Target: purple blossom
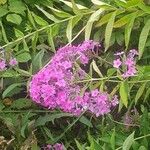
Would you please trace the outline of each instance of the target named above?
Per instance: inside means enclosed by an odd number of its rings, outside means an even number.
[[[121,65],[122,63],[119,57],[118,59],[114,60],[113,63],[113,67],[118,69]]]
[[[30,84],[30,95],[33,101],[49,109],[61,109],[62,111],[71,113],[75,115],[79,115],[85,110],[89,111],[97,116],[103,115],[109,113],[111,108],[113,105],[109,98],[109,95],[105,92],[101,92],[96,89],[91,91],[87,91],[87,90],[83,92],[84,84],[80,84],[76,83],[76,79],[84,79],[86,76],[86,72],[80,68],[80,64],[84,65],[88,63],[90,59],[91,55],[91,51],[93,50],[97,43],[90,41],[86,41],[81,44],[77,46],[66,46],[59,49],[55,55],[51,58],[51,63],[36,74],[34,75]]]
[[[9,63],[9,65],[14,66],[16,66],[18,63],[16,59],[17,58],[12,58]]]
[[[124,70],[123,74],[122,75],[123,78],[127,78],[133,76],[137,73],[136,66],[135,56],[139,55],[138,54],[138,52],[134,49],[130,50],[126,57],[124,58],[122,58],[122,62],[121,63],[121,58],[119,58],[116,60],[114,60],[113,65],[113,67],[118,68],[122,66]]]
[[[2,71],[6,70],[6,64],[5,60],[0,60],[0,71]]]

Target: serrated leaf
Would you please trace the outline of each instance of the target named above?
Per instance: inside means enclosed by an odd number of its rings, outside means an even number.
[[[21,21],[22,23],[22,17],[21,19],[20,15],[16,14],[8,14],[6,18],[7,20],[8,21],[18,25],[20,25]]]
[[[35,6],[49,19],[55,22],[56,22],[60,21],[51,14],[46,11],[38,6],[38,5]]]
[[[135,98],[135,103],[137,103],[137,102],[142,95],[145,89],[146,85],[146,83],[144,83],[144,85],[143,83],[141,87],[140,85],[140,87],[137,91]]]
[[[144,51],[144,48],[149,34],[150,28],[150,19],[148,20],[147,20],[141,32],[139,39],[139,43],[138,47],[139,51],[139,60],[141,58]]]
[[[129,21],[125,27],[125,44],[127,50],[129,44],[131,33],[134,23],[134,22],[136,18],[137,13],[135,13],[137,12],[133,13],[130,17]]]
[[[18,87],[22,86],[23,85],[25,84],[23,83],[16,83],[12,84],[6,88],[2,95],[3,98],[7,97],[11,91]]]
[[[118,11],[116,11],[112,13],[112,15],[109,20],[106,26],[105,33],[105,51],[107,51],[107,49],[108,49],[110,45],[110,41],[113,29],[113,27],[115,19],[116,13]]]
[[[134,132],[128,136],[124,142],[122,148],[124,150],[130,150],[131,147],[134,141]]]
[[[122,81],[120,85],[120,90],[119,91],[121,99],[122,104],[124,104],[127,108],[128,102],[128,84],[129,83]]]
[[[52,122],[56,119],[64,117],[71,117],[72,115],[68,113],[58,113],[56,114],[48,114],[44,116],[40,116],[36,121],[35,125],[38,126],[42,126],[46,124],[44,123],[51,122]]]
[[[100,9],[96,11],[90,16],[90,17],[86,25],[85,32],[85,40],[91,39],[90,38],[92,27],[94,22],[98,20],[101,14],[105,9]]]

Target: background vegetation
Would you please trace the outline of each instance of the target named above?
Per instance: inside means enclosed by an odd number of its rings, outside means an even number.
[[[19,63],[16,67],[5,70],[0,72],[0,87],[1,91],[0,104],[0,149],[20,150],[24,150],[28,149],[37,150],[46,145],[61,142],[65,145],[66,149],[79,150],[89,149],[90,150],[99,150],[120,149],[127,150],[131,149],[136,150],[148,150],[150,147],[150,100],[150,39],[149,35],[150,27],[150,10],[149,1],[137,0],[105,0],[101,1],[97,0],[89,0],[85,1],[79,0],[72,0],[70,1],[64,0],[0,0],[0,46],[1,44],[0,58],[4,55],[7,60],[12,56],[16,58]],[[51,58],[58,48],[64,45],[72,43],[76,44],[88,39],[92,39],[101,43],[103,48],[98,58],[90,64],[90,73],[100,75],[101,80],[91,84],[92,88],[100,87],[100,90],[109,90],[109,93],[121,95],[118,108],[114,109],[111,114],[97,118],[88,114],[84,114],[79,117],[74,117],[68,113],[64,113],[58,110],[50,111],[34,104],[31,100],[28,93],[29,83],[33,75],[43,67]],[[111,65],[114,58],[113,53],[119,51],[127,51],[134,48],[140,53],[137,62],[138,74],[134,77],[123,80],[116,76],[116,71]]]

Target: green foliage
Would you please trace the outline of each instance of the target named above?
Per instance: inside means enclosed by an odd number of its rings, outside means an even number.
[[[0,120],[1,126],[0,136],[5,136],[5,144],[0,144],[0,149],[13,148],[17,150],[33,149],[37,150],[46,144],[53,144],[57,142],[63,142],[67,149],[92,150],[117,150],[122,149],[127,150],[131,149],[136,150],[149,149],[150,133],[150,116],[149,111],[150,101],[149,103],[150,95],[150,55],[149,51],[150,45],[150,38],[149,34],[150,26],[150,6],[145,3],[141,0],[86,0],[88,1],[74,0],[69,1],[63,0],[0,0],[0,41],[1,47],[5,49],[5,54],[7,57],[14,56],[19,63],[16,67],[7,69],[6,71],[0,72],[0,87],[1,91],[0,110]],[[90,70],[87,74],[87,78],[84,89],[88,88],[93,89],[98,88],[102,91],[108,90],[111,95],[115,94],[119,95],[119,113],[114,109],[110,115],[97,118],[88,114],[75,117],[67,113],[63,113],[57,110],[53,111],[46,110],[32,103],[29,96],[29,88],[31,77],[50,61],[52,55],[56,52],[57,48],[66,44],[77,43],[84,40],[93,39],[102,43],[102,50],[89,65]],[[138,75],[124,80],[116,69],[112,68],[113,52],[122,49],[126,51],[133,48],[137,48],[139,53],[138,68]],[[125,119],[126,113],[133,119],[128,124]]]

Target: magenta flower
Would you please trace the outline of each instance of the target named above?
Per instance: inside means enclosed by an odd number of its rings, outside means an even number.
[[[121,65],[122,63],[119,57],[118,59],[114,60],[113,63],[113,67],[118,69]]]
[[[12,58],[9,63],[9,65],[14,66],[16,66],[18,63],[16,59],[17,58]]]
[[[129,67],[133,66],[134,64],[135,66],[135,61],[131,58],[127,58],[125,62],[125,64]]]
[[[86,75],[85,71],[78,66],[82,65],[86,65],[89,61],[91,57],[92,51],[96,45],[96,43],[92,41],[86,41],[81,44],[77,46],[66,46],[59,49],[55,55],[51,58],[51,63],[40,71],[35,75],[34,75],[30,84],[30,95],[33,101],[49,109],[61,109],[62,111],[71,113],[75,115],[79,115],[85,110],[89,111],[97,116],[103,115],[109,113],[112,106],[109,96],[106,92],[101,92],[97,89],[90,91],[82,91],[85,85],[82,83],[79,84],[75,81],[78,80],[85,79]]]
[[[4,60],[0,60],[0,71],[2,71],[6,70],[6,62]]]

